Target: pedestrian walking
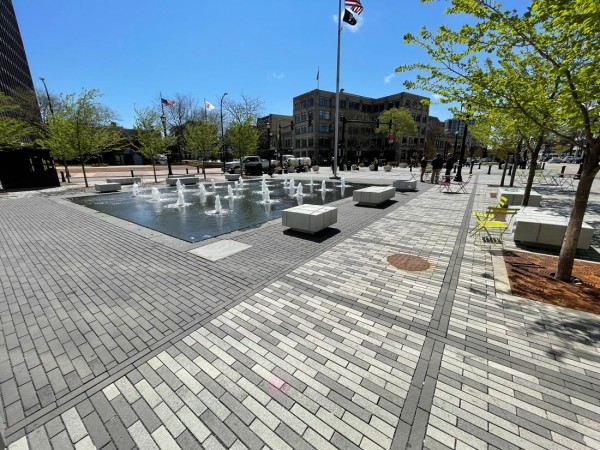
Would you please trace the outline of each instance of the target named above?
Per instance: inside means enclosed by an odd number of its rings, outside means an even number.
[[[423,156],[423,157],[420,162],[421,169],[420,180],[421,182],[425,182],[424,178],[426,171],[426,170],[428,163],[426,156]]]
[[[435,184],[439,183],[439,175],[444,163],[443,159],[440,154],[437,154],[436,158],[432,161],[432,174],[431,183]]]
[[[452,154],[449,154],[447,160],[446,159],[445,172],[445,182],[449,182],[451,177],[451,172],[453,168],[454,163],[453,156]]]

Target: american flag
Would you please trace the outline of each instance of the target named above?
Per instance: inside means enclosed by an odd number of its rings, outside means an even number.
[[[360,0],[345,0],[345,7],[349,9],[359,15],[361,14],[363,10],[363,6],[361,4]]]
[[[161,105],[164,106],[171,106],[175,105],[175,101],[173,100],[161,98]]]

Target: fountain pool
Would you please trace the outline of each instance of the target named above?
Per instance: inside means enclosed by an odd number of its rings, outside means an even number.
[[[178,191],[173,188],[140,187],[135,196],[130,192],[96,196],[76,197],[69,199],[73,202],[189,242],[195,242],[238,230],[257,226],[265,222],[281,217],[282,210],[299,205],[298,191],[290,195],[291,188],[284,188],[283,180],[270,180],[268,187],[268,202],[262,186],[262,180],[247,180],[231,199],[227,201],[228,192],[232,189],[232,183],[208,184],[211,195],[203,194],[201,188],[188,188]],[[325,191],[317,190],[313,193],[303,193],[300,186],[301,202],[305,204],[326,204],[343,198],[352,197],[352,191],[366,186],[360,185],[347,186],[342,192],[338,182],[326,182]],[[169,209],[169,205],[177,202],[182,206]],[[216,203],[216,196],[219,196],[220,209]]]

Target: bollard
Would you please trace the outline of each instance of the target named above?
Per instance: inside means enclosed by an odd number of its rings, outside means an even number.
[[[66,182],[66,179],[63,171],[60,172],[62,182]]]
[[[200,172],[200,166],[197,166],[197,174],[201,173]]]
[[[479,163],[478,169],[481,169],[481,159]]]
[[[566,169],[566,166],[562,166],[560,173],[559,177],[560,175],[560,177],[564,177],[564,173]]]
[[[412,172],[412,164],[409,169],[409,172]]]
[[[510,165],[508,168],[508,175],[510,176],[512,172],[513,165]]]
[[[134,176],[134,171],[132,170],[130,170],[131,175],[132,179]]]
[[[491,170],[492,166],[491,163],[488,167],[488,175],[492,174],[491,173]]]
[[[189,170],[190,169],[186,168],[186,174],[189,174]]]
[[[541,169],[545,169],[545,162],[543,162],[541,168]]]

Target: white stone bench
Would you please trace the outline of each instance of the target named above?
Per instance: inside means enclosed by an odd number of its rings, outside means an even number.
[[[95,186],[95,190],[98,192],[113,192],[120,191],[121,189],[121,184],[119,183],[96,183]]]
[[[506,206],[520,206],[522,203],[525,191],[524,189],[518,188],[502,188],[502,187],[498,189],[497,196],[498,200],[503,196],[507,198]],[[542,195],[535,191],[531,189],[528,205],[534,207],[540,205],[542,199]]]
[[[110,178],[106,179],[106,183],[117,183],[123,185],[127,185],[136,183],[140,184],[141,182],[141,177],[122,177],[120,178]]]
[[[178,180],[181,184],[186,185],[193,185],[198,184],[198,178],[194,176],[189,176],[187,177],[182,177],[172,178],[170,177],[166,179],[166,183],[170,186],[176,186]]]
[[[411,191],[416,190],[417,185],[417,181],[415,180],[394,180],[393,184],[394,188],[398,191]]]
[[[337,208],[327,206],[306,204],[283,210],[282,221],[283,226],[289,227],[294,230],[307,233],[314,234],[337,222]]]
[[[551,211],[533,207],[526,207],[519,211],[515,217],[515,222],[513,226],[514,240],[530,245],[554,246],[561,247],[563,242],[567,227],[569,218],[555,213]],[[577,246],[578,249],[588,249],[591,244],[594,231],[593,227],[584,222],[582,227]]]
[[[394,186],[371,186],[366,188],[355,190],[353,193],[353,200],[358,202],[359,205],[376,206],[392,198],[394,198],[396,189]]]
[[[226,173],[225,176],[225,180],[230,181],[235,181],[239,180],[240,176],[240,174],[230,174]]]

